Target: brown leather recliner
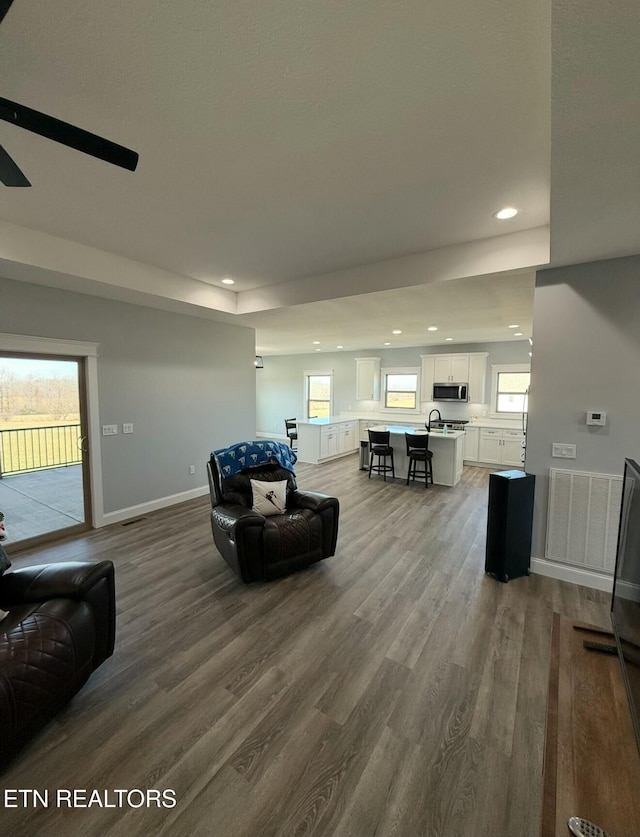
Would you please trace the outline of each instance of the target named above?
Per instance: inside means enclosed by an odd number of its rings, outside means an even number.
[[[94,670],[113,653],[115,636],[115,607],[114,568],[111,561],[96,562],[69,562],[28,567],[5,572],[0,578],[0,608],[8,613],[0,623],[0,770],[8,764],[27,740],[63,707],[82,686]]]
[[[240,579],[246,583],[261,580],[268,580],[289,574],[335,554],[338,530],[339,502],[337,498],[318,493],[298,490],[295,474],[275,463],[245,469],[232,476],[222,477],[213,455],[207,465],[212,505],[211,520],[214,541],[223,558]],[[287,481],[286,512],[265,517],[253,510],[251,479],[263,481]]]

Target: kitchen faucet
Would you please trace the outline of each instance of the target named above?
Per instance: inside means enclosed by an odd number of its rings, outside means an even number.
[[[431,429],[431,418],[433,413],[437,413],[437,420],[442,421],[440,412],[439,410],[434,408],[430,412],[428,416],[427,429],[430,433]]]

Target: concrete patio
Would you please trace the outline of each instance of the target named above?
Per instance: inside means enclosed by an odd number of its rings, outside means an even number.
[[[22,474],[6,476],[0,480],[0,509],[5,515],[5,524],[9,536],[4,544],[9,546],[14,543],[84,522],[84,507],[81,465],[72,465]]]

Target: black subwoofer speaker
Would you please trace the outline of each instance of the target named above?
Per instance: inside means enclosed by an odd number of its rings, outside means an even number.
[[[535,477],[520,471],[512,470],[490,474],[485,571],[503,582],[529,574],[531,551]]]

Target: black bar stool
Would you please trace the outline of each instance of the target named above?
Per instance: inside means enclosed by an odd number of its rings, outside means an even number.
[[[409,480],[424,476],[425,480],[425,489],[430,481],[433,485],[433,475],[432,464],[433,452],[429,450],[429,433],[413,434],[405,433],[406,453],[409,460],[409,464],[406,484],[409,485]],[[424,470],[417,470],[417,466],[418,462],[424,462]]]
[[[288,438],[288,443],[292,450],[297,450],[296,444],[298,436],[297,427],[297,418],[292,418],[290,419],[285,419],[285,424],[286,434]]]
[[[393,449],[390,444],[390,431],[380,431],[368,430],[370,451],[371,450],[369,470],[369,480],[372,472],[379,474],[383,474],[385,482],[387,472],[391,472],[392,477],[395,478],[394,459]],[[378,458],[378,464],[374,465],[374,456]],[[390,457],[391,463],[389,466],[385,461]]]

